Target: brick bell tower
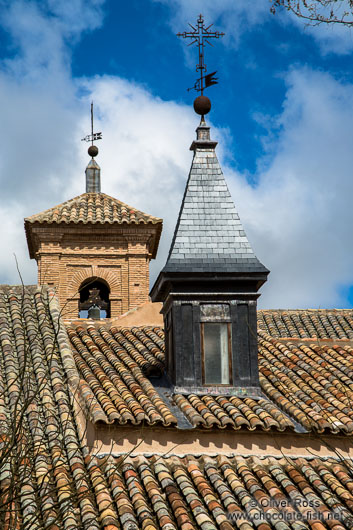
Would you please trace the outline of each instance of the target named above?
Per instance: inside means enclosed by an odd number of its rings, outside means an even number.
[[[36,259],[38,266],[38,285],[48,284],[55,287],[59,298],[64,318],[87,317],[87,313],[93,317],[116,317],[148,301],[149,283],[149,263],[156,255],[162,228],[162,220],[144,213],[116,199],[101,192],[100,168],[95,159],[98,153],[98,148],[92,144],[88,150],[91,159],[86,168],[86,192],[61,204],[25,219],[25,228],[30,258]],[[92,132],[91,139],[97,138]]]

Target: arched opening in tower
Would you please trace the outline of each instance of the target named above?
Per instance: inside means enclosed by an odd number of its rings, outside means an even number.
[[[110,289],[106,281],[100,278],[94,277],[85,280],[81,285],[79,289],[80,296],[79,305],[79,318],[88,318],[93,316],[91,315],[97,315],[92,318],[110,318],[110,299],[109,301]]]

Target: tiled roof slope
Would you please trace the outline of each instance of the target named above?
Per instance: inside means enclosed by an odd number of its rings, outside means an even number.
[[[94,460],[88,456],[88,450],[80,442],[73,410],[73,398],[78,396],[78,377],[64,326],[60,319],[60,307],[52,292],[44,289],[0,286],[0,516],[0,528],[6,530],[80,530],[108,530],[105,525],[106,507],[96,488]]]
[[[110,456],[100,460],[96,468],[96,475],[102,496],[108,505],[106,520],[110,522],[109,529],[138,530],[231,530],[235,528],[242,530],[324,530],[328,528],[335,530],[350,530],[353,526],[353,494],[351,464],[335,460],[274,458],[206,457],[198,458],[187,456],[183,458],[174,457],[128,458],[115,459]],[[332,519],[332,512],[338,514],[339,520]],[[326,525],[322,520],[331,516]],[[314,508],[308,507],[309,500]],[[245,519],[248,513],[250,520]]]
[[[353,340],[353,309],[309,309],[307,310],[258,310],[258,328],[276,338],[315,338],[340,340],[345,339]]]
[[[108,423],[115,421],[120,424],[145,422],[149,424],[159,423],[166,426],[176,425],[176,419],[171,410],[175,405],[194,427],[207,428],[253,429],[282,431],[296,427],[304,431],[327,433],[353,434],[353,348],[345,343],[339,345],[282,343],[259,330],[259,366],[261,387],[267,399],[254,400],[249,398],[226,397],[222,396],[169,395],[167,402],[163,401],[146,375],[163,373],[164,347],[163,332],[161,328],[144,327],[127,329],[99,325],[97,330],[94,326],[67,328],[72,343],[76,364],[84,383],[86,400],[94,422],[102,421]]]
[[[231,267],[232,272],[247,270],[259,272],[267,271],[263,265],[258,261],[248,240],[232,199],[225,180],[215,152],[216,142],[212,142],[209,137],[209,127],[201,123],[197,130],[198,140],[193,143],[194,155],[174,235],[166,265],[162,271],[168,272],[181,271],[185,270],[195,272],[210,271],[214,272],[226,271]]]
[[[131,224],[162,224],[162,219],[146,214],[104,193],[95,193],[91,192],[82,194],[65,202],[44,211],[26,218],[24,223],[54,223],[58,224],[63,223],[83,223],[102,224],[107,223],[111,224],[116,223],[120,224],[124,223]]]
[[[307,430],[321,433],[330,432],[353,434],[353,348],[345,343],[337,345],[328,345],[316,343],[293,343],[289,341],[284,344],[260,331],[259,336],[259,366],[261,386],[265,394],[285,412]]]
[[[138,329],[133,331],[123,328],[119,330],[113,327],[109,332],[102,326],[98,332],[92,325],[86,330],[80,326],[75,329],[68,327],[67,331],[73,347],[73,353],[76,365],[82,377],[81,388],[92,418],[94,422],[102,421],[106,423],[112,423],[116,421],[121,424],[129,423],[140,424],[144,422],[149,425],[159,424],[166,425],[176,424],[177,420],[165,404],[151,383],[144,374],[159,373],[163,367],[164,356],[162,352],[163,342],[160,329],[155,330],[148,328]]]
[[[66,328],[72,344],[75,361],[81,377],[81,386],[93,423],[99,422],[125,424],[139,424],[143,422],[149,425],[157,424],[172,426],[177,424],[177,419],[171,411],[175,404],[190,423],[190,427],[247,429],[278,430],[294,429],[294,424],[272,403],[264,399],[257,401],[246,399],[190,395],[186,397],[179,395],[168,395],[167,402],[161,397],[146,375],[161,375],[164,369],[164,333],[162,329],[149,327],[121,328],[101,326],[97,329],[91,325],[86,328],[79,326]]]
[[[133,458],[129,455],[97,457],[90,453],[81,440],[75,411],[80,403],[80,375],[75,364],[66,331],[60,318],[60,308],[53,292],[45,289],[0,286],[0,528],[6,530],[230,530],[235,527],[241,530],[326,530],[348,530],[352,528],[353,494],[351,462],[330,458],[323,459],[234,457],[158,456]],[[117,335],[115,352],[129,368],[123,376],[134,373],[135,382],[128,382],[146,414],[158,405],[141,378],[159,370],[162,362],[162,332],[157,328],[112,331]],[[334,392],[333,367],[342,371],[340,378],[346,388],[350,388],[350,351],[322,350],[317,358],[311,346],[306,354],[326,370],[321,375],[327,378],[327,383],[318,376],[317,381],[327,392],[317,403],[337,405],[329,394]],[[274,367],[288,376],[290,370],[302,379],[307,369],[300,353],[289,348],[290,354],[280,347],[286,346],[267,336],[260,347],[266,360],[265,350],[275,355]],[[303,521],[288,524],[275,518],[264,520],[264,514],[278,513],[278,509],[270,505],[270,499],[284,502],[286,512],[303,514]],[[100,350],[106,357],[110,354],[96,333],[76,330],[75,335],[93,352],[93,347],[88,338],[100,348],[95,353],[101,363]],[[316,512],[325,516],[333,510],[339,513],[340,521],[306,520],[308,500],[315,502]],[[247,512],[258,517],[252,521],[230,522],[229,515]],[[152,402],[151,409],[143,408],[146,396]],[[103,379],[97,371],[97,386],[102,385]],[[12,444],[13,424],[16,428],[15,444]],[[188,396],[188,401],[196,408],[193,396]],[[11,504],[7,504],[9,491],[12,487]],[[97,367],[91,364],[90,369],[95,371]],[[304,384],[300,390],[307,392]],[[249,415],[249,423],[255,419]]]

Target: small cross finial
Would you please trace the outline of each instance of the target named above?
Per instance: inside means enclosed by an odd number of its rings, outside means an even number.
[[[196,72],[200,72],[201,77],[197,79],[194,86],[188,89],[189,90],[195,89],[196,91],[201,92],[202,97],[204,89],[210,86],[217,84],[218,78],[215,77],[216,71],[213,72],[207,75],[203,75],[206,73],[207,69],[204,59],[204,49],[206,44],[213,46],[209,39],[216,38],[218,39],[224,36],[224,33],[216,31],[214,32],[209,31],[213,24],[211,24],[207,27],[205,27],[203,15],[200,13],[197,23],[197,27],[195,27],[189,23],[192,30],[189,32],[177,33],[178,37],[193,39],[188,45],[189,46],[197,43],[199,56],[199,62],[196,66]]]
[[[93,106],[93,102],[91,102],[91,134],[88,135],[83,138],[82,137],[82,141],[91,142],[91,145],[88,150],[89,155],[93,157],[92,158],[98,154],[98,149],[97,147],[93,145],[93,141],[99,140],[102,139],[102,134],[101,132],[97,133],[94,133],[94,121]]]

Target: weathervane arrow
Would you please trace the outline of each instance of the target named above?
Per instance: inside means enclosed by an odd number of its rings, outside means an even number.
[[[215,71],[211,73],[206,75],[204,78],[205,84],[205,88],[209,87],[210,86],[218,84],[218,78],[214,77],[217,72]]]

